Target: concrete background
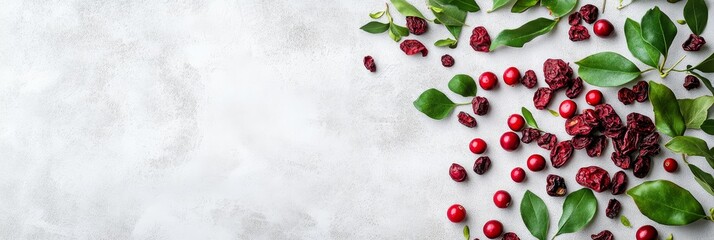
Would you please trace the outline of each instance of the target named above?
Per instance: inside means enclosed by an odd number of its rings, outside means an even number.
[[[427,35],[407,37],[421,40],[430,48],[428,57],[406,56],[386,34],[372,35],[357,29],[369,21],[368,13],[384,9],[384,1],[109,1],[8,1],[0,4],[0,196],[0,239],[460,239],[463,224],[471,226],[474,237],[483,238],[480,229],[488,219],[498,219],[524,239],[531,239],[517,212],[520,199],[527,188],[546,200],[551,216],[551,236],[555,231],[563,199],[545,196],[545,176],[550,172],[564,176],[571,191],[579,188],[573,177],[579,167],[599,164],[614,173],[618,168],[609,161],[610,145],[604,157],[591,159],[581,150],[566,167],[529,174],[524,184],[514,184],[507,175],[513,167],[524,166],[526,157],[533,153],[548,154],[535,145],[524,145],[511,154],[498,148],[498,138],[506,129],[505,118],[525,106],[533,110],[531,89],[502,87],[478,93],[491,100],[491,113],[478,119],[479,127],[470,130],[458,124],[454,115],[443,121],[432,121],[414,109],[411,103],[423,90],[434,87],[447,92],[446,82],[457,72],[477,76],[485,70],[500,73],[509,66],[535,70],[543,87],[542,64],[546,58],[562,58],[570,63],[602,50],[617,51],[630,58],[622,29],[626,17],[638,19],[656,3],[674,19],[680,19],[684,2],[674,3],[641,1],[618,12],[615,1],[609,1],[604,15],[617,29],[613,37],[574,43],[567,39],[568,24],[562,21],[553,32],[532,42],[522,49],[502,48],[487,54],[473,51],[465,41],[455,50],[431,46],[434,41],[449,35],[444,28],[431,24]],[[501,29],[516,27],[533,18],[549,16],[543,8],[516,15],[505,9],[488,14],[484,11],[469,14],[462,38],[467,40],[472,28],[483,24],[494,38]],[[468,183],[454,183],[446,173],[453,161],[469,168],[476,157],[468,151],[467,143],[476,136],[486,139],[491,146],[487,153],[495,161],[488,175],[471,174]],[[589,235],[608,228],[620,239],[632,239],[635,231],[605,217],[604,209],[611,194],[596,194],[600,208],[593,223],[579,233],[564,235],[558,239],[588,239]],[[656,158],[649,179],[670,179],[691,190],[707,209],[714,206],[714,199],[695,183],[686,168],[672,175],[661,169],[662,158],[677,156],[664,153]],[[701,221],[683,228],[655,225],[662,235],[674,233],[676,239],[706,239],[714,235],[712,223]],[[709,93],[703,88],[688,92],[681,87],[684,75],[675,73],[665,80],[648,73],[645,78],[667,83],[679,97],[694,97]],[[615,99],[616,88],[602,90],[621,116],[634,111],[652,116],[649,102],[625,106]],[[565,138],[562,120],[541,111],[533,112],[541,127]],[[615,197],[624,203],[623,212],[635,226],[654,223],[639,213],[630,199],[623,195]],[[468,209],[469,219],[461,224],[449,223],[444,213],[452,203],[460,203]],[[490,198],[497,189],[507,189],[514,197],[514,206],[504,210],[495,208]],[[686,26],[678,26],[680,32],[670,54],[675,59],[684,54],[680,46],[690,32]],[[697,63],[713,50],[710,43],[701,53],[686,53],[685,65]],[[361,66],[364,55],[375,56],[379,72],[371,74]],[[457,58],[454,68],[442,68],[438,59],[447,52]],[[549,107],[554,108],[566,97],[561,92]],[[702,36],[714,42],[713,25]],[[490,2],[478,0],[483,10],[491,8]],[[691,160],[712,171],[701,158]],[[695,136],[706,137],[712,146],[712,137],[693,131]],[[629,173],[632,186],[641,182]],[[412,1],[428,15],[421,1]],[[469,101],[448,93],[456,101]],[[393,10],[399,24],[404,19]],[[576,102],[585,107],[582,95]]]

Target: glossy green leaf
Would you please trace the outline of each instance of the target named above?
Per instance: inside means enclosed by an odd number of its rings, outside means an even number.
[[[638,59],[645,64],[653,67],[657,68],[659,63],[660,55],[659,51],[647,42],[646,42],[642,36],[642,31],[639,23],[633,20],[628,18],[625,23],[624,30],[628,48],[632,55]]]
[[[665,147],[676,153],[686,154],[692,156],[700,156],[705,157],[709,164],[714,168],[714,154],[709,148],[705,141],[696,137],[688,136],[678,136],[671,139],[667,144],[666,142]]]
[[[710,73],[714,72],[714,53],[712,54],[700,63],[693,68],[706,73]]]
[[[559,221],[558,230],[556,236],[563,234],[577,232],[586,226],[593,218],[597,210],[598,205],[597,201],[591,189],[583,188],[579,190],[571,193],[566,198],[563,204],[563,208],[562,215]]]
[[[558,112],[551,109],[548,109],[548,112],[553,116],[558,117],[560,116]]]
[[[709,120],[705,120],[700,127],[705,133],[712,135],[714,135],[714,119],[707,119]]]
[[[714,97],[710,96],[702,96],[695,99],[680,99],[678,100],[680,111],[684,119],[687,128],[694,129],[699,129],[702,124],[707,118],[708,114],[708,110],[714,105]]]
[[[359,28],[366,32],[375,34],[380,33],[382,33],[388,30],[390,25],[390,24],[383,23],[374,21],[370,22]]]
[[[683,14],[687,24],[692,32],[697,35],[701,35],[703,31],[706,26],[708,19],[708,8],[706,4],[705,0],[687,0],[687,1],[684,7]]]
[[[434,119],[440,120],[444,118],[455,108],[456,104],[449,99],[445,94],[438,90],[433,88],[427,90],[420,95],[413,103],[417,110]]]
[[[690,170],[694,176],[697,182],[703,189],[709,193],[709,194],[714,195],[714,177],[710,174],[702,170],[698,167],[697,166],[692,164],[688,164]]]
[[[649,82],[649,95],[650,101],[653,107],[655,118],[655,125],[660,132],[671,137],[682,136],[686,130],[686,126],[674,93],[666,86],[652,81]]]
[[[382,17],[384,15],[385,11],[378,11],[380,12],[370,13],[369,16],[374,19],[378,19]]]
[[[537,129],[539,128],[536,121],[532,115],[532,114],[527,108],[523,107],[522,107],[521,111],[524,118],[527,124],[531,127]]]
[[[447,38],[445,39],[437,40],[434,44],[434,45],[439,47],[454,46],[457,42],[457,40],[449,39],[451,38]]]
[[[476,12],[480,10],[480,9],[479,5],[474,1],[476,0],[453,0],[449,3],[457,7],[461,10],[469,12]]]
[[[438,21],[446,26],[461,26],[465,25],[465,20],[467,12],[462,10],[455,6],[446,3],[442,0],[430,0],[428,1],[430,8]],[[436,8],[440,11],[435,11]]]
[[[520,13],[524,12],[534,6],[540,1],[538,0],[517,0],[513,7],[511,8],[511,12],[514,13]]]
[[[513,0],[493,0],[493,4],[492,9],[488,11],[489,13],[494,11],[506,5],[512,1]]]
[[[394,5],[398,12],[405,16],[409,16],[418,17],[422,19],[427,19],[418,9],[411,4],[409,3],[405,0],[391,0],[391,3]]]
[[[629,220],[626,216],[622,215],[621,214],[620,221],[623,225],[624,226],[630,228],[632,228],[632,226]]]
[[[712,86],[712,84],[710,80],[704,77],[697,73],[692,71],[690,73],[699,79],[712,94],[714,94],[714,86]]]
[[[542,0],[540,4],[550,10],[553,17],[562,17],[567,15],[574,9],[577,4],[578,0]]]
[[[500,46],[521,47],[535,38],[551,31],[557,22],[553,20],[545,18],[539,18],[526,23],[520,27],[515,29],[508,29],[504,30],[500,33],[498,35],[492,43],[490,49],[492,51]]]
[[[667,180],[654,180],[645,182],[627,191],[627,193],[634,201],[641,213],[657,223],[676,226],[689,224],[707,216],[702,206],[689,191]]]
[[[455,75],[449,82],[448,86],[451,91],[465,97],[469,97],[476,96],[477,91],[477,87],[476,83],[474,79],[468,75],[464,74]]]
[[[470,231],[468,226],[466,225],[465,225],[463,230],[463,234],[465,238],[465,240],[470,240]]]
[[[463,26],[446,26],[447,29],[457,41],[460,37],[460,35],[462,31]]]
[[[549,224],[549,215],[547,207],[543,200],[533,193],[531,191],[527,190],[523,197],[521,201],[520,209],[521,217],[523,221],[527,228],[534,237],[540,240],[545,240],[547,239]]]
[[[659,51],[662,55],[667,56],[668,51],[677,33],[677,29],[671,19],[657,7],[648,10],[643,17],[641,21],[642,35],[644,39]]]
[[[610,52],[601,52],[587,57],[575,63],[579,66],[578,73],[584,81],[592,85],[604,87],[620,86],[630,82],[640,76],[641,73],[639,68],[629,60],[618,53]]]

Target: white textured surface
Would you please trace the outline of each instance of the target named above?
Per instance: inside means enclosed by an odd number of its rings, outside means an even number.
[[[535,70],[543,87],[541,66],[545,58],[561,58],[571,62],[598,51],[613,50],[628,56],[621,28],[627,15],[638,20],[652,3],[644,0],[618,12],[611,0],[604,17],[616,24],[615,37],[572,43],[567,38],[567,23],[562,21],[553,32],[519,49],[504,48],[489,54],[475,52],[464,42],[455,50],[430,46],[435,40],[449,35],[443,28],[433,25],[427,34],[417,37],[429,46],[429,57],[405,56],[386,34],[372,35],[357,29],[369,20],[367,13],[383,9],[384,1],[178,1],[170,4],[163,1],[5,1],[0,8],[0,134],[0,239],[460,239],[462,224],[450,224],[444,214],[449,205],[461,202],[468,210],[468,223],[477,237],[482,237],[481,227],[488,219],[499,219],[524,239],[531,239],[518,214],[519,199],[527,188],[546,199],[551,215],[551,235],[555,231],[563,199],[545,196],[544,179],[549,172],[564,175],[571,190],[578,188],[573,175],[579,167],[597,163],[614,173],[617,169],[606,156],[592,160],[579,150],[570,164],[561,169],[529,174],[526,184],[514,184],[508,177],[511,167],[522,166],[530,153],[548,153],[534,145],[525,145],[510,155],[498,148],[498,137],[506,130],[505,119],[524,105],[532,109],[532,89],[503,87],[479,94],[490,98],[492,109],[488,116],[478,118],[479,128],[468,130],[457,123],[454,115],[444,121],[431,121],[413,108],[411,102],[425,89],[433,87],[446,91],[448,78],[459,72],[476,76],[486,69],[499,73],[509,66]],[[468,140],[479,135],[491,144],[487,154],[494,160],[491,171],[482,177],[471,173],[468,183],[453,183],[446,173],[453,161],[471,167],[475,158],[467,149]],[[492,35],[548,13],[541,9],[518,15],[506,11],[470,13],[462,38],[467,40],[472,26],[485,25]],[[564,235],[559,239],[587,239],[589,234],[610,228],[618,239],[631,239],[635,231],[605,217],[603,210],[611,194],[597,194],[601,208],[592,224],[577,234]],[[660,164],[669,154],[657,156],[650,179],[671,179],[691,190],[707,209],[714,206],[714,199],[703,191],[684,168],[674,175],[665,173]],[[712,224],[702,221],[682,228],[656,225],[662,235],[674,232],[677,239],[706,239],[714,235]],[[564,138],[563,121],[541,110],[534,115],[542,127]],[[632,110],[651,115],[649,103],[625,107],[614,98],[617,89],[606,89],[607,98],[623,117]],[[623,212],[635,226],[651,224],[626,196],[617,196],[624,204]],[[498,189],[507,189],[515,199],[514,206],[504,210],[494,208],[490,197]],[[666,81],[681,98],[707,94],[704,88],[689,92],[682,91],[682,74],[673,74]],[[689,30],[681,25],[671,56],[678,58]],[[674,19],[680,19],[683,2],[672,4],[656,1]],[[375,57],[379,70],[375,75],[362,68],[362,57],[369,54]],[[456,57],[456,66],[450,69],[442,68],[438,58],[446,52]],[[688,53],[684,63],[696,63],[712,50],[710,45],[700,53]],[[703,37],[714,41],[714,29],[710,25]],[[482,9],[490,9],[490,2],[479,0]],[[629,174],[632,186],[642,181]],[[655,74],[647,74],[646,78],[660,80]],[[553,103],[565,99],[561,92]],[[451,99],[467,101],[452,94]]]

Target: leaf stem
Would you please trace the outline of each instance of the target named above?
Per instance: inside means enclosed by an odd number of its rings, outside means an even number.
[[[658,70],[661,76],[663,73],[662,69],[663,70],[667,60],[667,55],[664,55],[663,61],[661,65],[659,66]]]
[[[606,1],[607,0],[603,0],[602,11],[603,15],[605,13]]]
[[[669,71],[680,72],[689,72],[689,71],[685,69],[680,69],[682,70],[678,69],[672,69]]]
[[[393,19],[389,10],[389,4],[387,3],[385,3],[386,7],[386,10],[385,11],[388,18],[389,23],[392,23],[393,21]]]
[[[668,69],[664,71],[665,72],[659,71],[661,72],[660,76],[663,78],[667,77],[670,72],[687,56],[685,55],[684,55],[672,66]],[[662,65],[663,68],[664,64],[664,62]],[[666,58],[665,56],[665,60],[666,62]]]
[[[642,71],[641,72],[641,73],[645,73],[653,70],[658,70],[655,68],[648,68],[650,69],[646,69]]]
[[[467,105],[471,104],[471,102],[467,102],[465,103],[457,103],[456,106],[460,106]]]

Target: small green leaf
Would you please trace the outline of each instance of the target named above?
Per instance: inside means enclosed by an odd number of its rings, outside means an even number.
[[[664,240],[673,240],[673,234],[670,233],[666,239]]]
[[[410,16],[417,17],[423,19],[427,19],[418,9],[411,4],[409,3],[405,0],[391,0],[392,4],[394,5],[398,12],[405,16]]]
[[[686,225],[706,217],[706,214],[702,206],[689,191],[667,180],[654,180],[645,182],[627,191],[627,193],[634,201],[641,213],[650,219],[660,224],[677,226]]]
[[[642,32],[640,24],[629,18],[625,22],[624,30],[626,38],[628,48],[634,57],[635,57],[645,64],[656,68],[658,67],[660,56],[661,56],[657,49],[644,40],[642,36]]]
[[[449,99],[445,94],[438,90],[433,88],[427,90],[420,95],[413,103],[417,110],[418,110],[431,118],[439,120],[443,119],[455,108],[456,104]]]
[[[632,228],[632,226],[629,220],[626,216],[622,215],[620,218],[620,222],[624,225],[623,226],[630,228]]]
[[[521,217],[524,223],[531,234],[536,238],[540,240],[545,240],[547,239],[549,224],[549,215],[547,207],[542,199],[530,191],[528,189],[522,198],[520,208]]]
[[[714,177],[710,174],[706,172],[705,172],[695,165],[691,164],[688,164],[690,170],[695,178],[695,179],[703,189],[707,192],[712,195],[714,195]]]
[[[465,25],[465,20],[467,12],[462,10],[455,6],[447,4],[444,0],[429,0],[428,3],[432,12],[436,17],[437,20],[446,26],[461,26]],[[439,10],[437,12],[435,8]]]
[[[714,104],[714,97],[710,96],[702,96],[695,99],[680,99],[678,100],[680,111],[685,121],[687,128],[694,129],[699,129],[708,116],[708,111]]]
[[[709,157],[711,156],[707,143],[703,140],[696,137],[688,136],[679,136],[672,138],[669,142],[665,144],[665,147],[676,153],[680,153],[685,154],[692,156],[696,156]]]
[[[532,114],[527,108],[523,107],[522,107],[521,111],[524,118],[527,124],[531,127],[537,129],[539,128],[537,124],[537,123],[532,115]]]
[[[457,74],[449,81],[448,86],[451,91],[464,97],[476,96],[477,90],[477,86],[473,78],[468,75],[464,74]]]
[[[591,190],[587,188],[583,188],[579,190],[571,193],[566,198],[563,204],[563,208],[562,215],[559,221],[558,230],[556,236],[563,234],[577,232],[588,224],[593,218],[597,210],[598,206],[597,200]]]
[[[466,225],[465,225],[463,230],[463,234],[465,238],[465,240],[470,240],[470,231],[468,226]]]
[[[540,4],[550,10],[553,17],[558,17],[556,18],[562,17],[568,14],[574,9],[577,4],[578,0],[542,0]]]
[[[492,51],[500,46],[521,47],[535,38],[551,31],[558,21],[545,18],[539,18],[526,23],[520,27],[515,29],[507,29],[498,34],[498,35],[492,43],[490,49]]]
[[[390,23],[389,26],[389,34],[392,39],[396,42],[399,42],[403,36],[408,36],[409,34],[408,29],[406,28],[393,23]]]
[[[441,13],[445,10],[441,9],[443,8],[431,6],[430,9],[431,9],[433,13]],[[441,22],[437,20],[438,21],[434,21],[438,24],[441,24]]]
[[[382,17],[384,15],[385,11],[378,11],[380,12],[370,13],[369,16],[374,19],[378,19]]]
[[[706,73],[710,73],[714,72],[714,53],[712,54],[700,63],[693,68],[694,69],[696,69]]]
[[[449,3],[457,7],[461,10],[469,12],[476,12],[480,10],[480,9],[479,5],[474,1],[476,0],[453,0]]]
[[[655,118],[655,125],[660,132],[671,137],[682,136],[686,130],[686,126],[674,93],[666,86],[652,81],[649,82],[649,95],[650,101],[653,107]]]
[[[493,0],[493,5],[491,10],[490,10],[486,12],[490,12],[489,13],[494,11],[506,5],[512,1],[513,0]]]
[[[548,112],[552,115],[556,117],[559,117],[560,116],[558,112],[554,110],[550,109],[548,109]]]
[[[687,23],[685,20],[681,19],[675,21],[677,22],[677,23],[681,25],[683,25]]]
[[[366,24],[360,28],[366,32],[375,34],[380,33],[382,33],[388,30],[389,28],[389,24],[373,21]]]
[[[583,80],[592,85],[604,87],[620,86],[630,82],[640,76],[640,70],[636,65],[626,58],[619,54],[614,52],[601,52],[589,56],[575,63],[579,66],[578,73]]]
[[[458,41],[448,38],[444,39],[438,40],[434,43],[434,45],[439,47],[452,46],[456,44],[457,42]]]
[[[696,77],[700,80],[702,81],[702,82],[713,95],[714,93],[714,86],[712,86],[712,84],[710,80],[706,78],[695,72],[692,71],[689,73]]]
[[[658,50],[662,55],[667,56],[668,51],[677,33],[677,29],[671,19],[657,7],[648,10],[641,20],[642,35],[644,39]]]
[[[447,29],[457,41],[460,37],[460,35],[463,27],[461,26],[446,26]]]
[[[712,135],[714,135],[714,119],[707,119],[709,120],[705,120],[700,127],[705,133]]]
[[[524,12],[534,6],[540,1],[538,0],[517,0],[513,7],[511,8],[511,12],[514,13],[520,13]]]
[[[703,31],[706,26],[708,18],[708,9],[705,0],[687,0],[687,1],[684,7],[683,14],[687,24],[692,32],[697,35],[701,35]]]

